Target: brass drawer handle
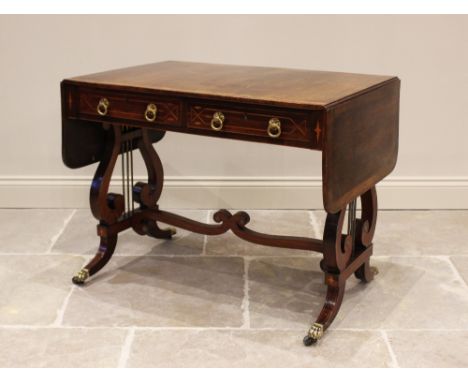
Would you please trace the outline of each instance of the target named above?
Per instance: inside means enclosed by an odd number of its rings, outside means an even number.
[[[267,130],[268,134],[271,138],[278,138],[281,134],[281,123],[279,119],[275,118],[271,118],[269,121]]]
[[[156,105],[151,103],[152,104],[148,104],[146,110],[144,114],[145,118],[148,122],[153,122],[156,120],[157,112],[157,107]]]
[[[223,113],[221,112],[215,112],[213,115],[211,122],[211,128],[216,131],[220,131],[223,127],[224,122],[225,118]]]
[[[108,113],[109,102],[107,98],[101,98],[97,106],[97,111],[99,115],[104,116]]]

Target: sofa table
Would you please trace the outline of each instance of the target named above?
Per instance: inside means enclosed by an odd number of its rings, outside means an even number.
[[[174,228],[163,229],[158,226],[158,221],[204,235],[219,235],[229,230],[242,239],[262,245],[319,252],[324,255],[320,265],[323,272],[327,291],[323,308],[304,339],[304,345],[310,345],[320,339],[337,314],[344,296],[346,280],[353,274],[364,282],[371,282],[375,272],[369,265],[377,215],[376,184],[393,170],[397,160],[400,80],[396,77],[330,72],[167,61],[67,79],[61,82],[62,105],[62,154],[64,163],[72,169],[99,162],[91,185],[90,202],[92,213],[99,222],[97,229],[100,242],[96,256],[72,278],[75,284],[82,284],[109,261],[115,249],[119,232],[131,228],[137,233],[160,239],[170,239],[176,233]],[[203,223],[159,209],[158,202],[163,186],[163,166],[152,144],[164,138],[166,131],[281,145],[322,151],[323,202],[327,215],[322,241],[314,238],[283,236],[257,232],[248,228],[249,215],[242,211],[232,214],[224,209],[214,213],[214,224]],[[147,168],[147,183],[133,181],[133,152],[138,149]],[[119,160],[122,167],[122,193],[110,193],[109,188],[113,170]],[[357,203],[360,199],[361,209],[357,215]]]

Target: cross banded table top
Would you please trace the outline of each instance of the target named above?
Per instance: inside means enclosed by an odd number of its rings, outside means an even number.
[[[146,89],[177,94],[198,95],[222,97],[228,99],[316,109],[321,109],[343,100],[360,94],[395,78],[394,76],[387,76],[321,71],[248,66],[227,65],[170,61],[166,61],[75,77],[69,80],[77,82],[114,87],[123,87],[141,90]]]

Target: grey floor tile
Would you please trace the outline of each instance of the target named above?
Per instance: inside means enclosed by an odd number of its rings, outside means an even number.
[[[391,346],[396,356],[399,367],[413,367],[464,368],[468,367],[468,330],[466,331],[389,331],[388,336]]]
[[[0,209],[0,253],[42,253],[48,250],[54,237],[60,233],[66,222],[73,212],[73,210],[37,209]]]
[[[372,282],[367,285],[359,283],[351,287],[354,293],[348,293],[345,297],[345,301],[337,318],[335,327],[346,328],[362,328],[369,329],[373,328],[390,329],[463,329],[468,328],[468,289],[453,271],[452,267],[446,258],[396,257],[380,258],[376,257],[371,261],[378,267],[380,272]]]
[[[177,228],[177,233],[172,240],[162,240],[153,238],[146,236],[140,236],[131,229],[119,234],[118,241],[115,254],[132,255],[165,255],[169,254],[174,255],[180,254],[185,255],[199,255],[203,252],[204,236],[190,232]],[[97,222],[88,209],[82,209],[77,211],[52,249],[53,253],[64,253],[95,254],[99,244],[99,239],[96,233],[96,228]],[[180,211],[173,211],[189,218],[205,222],[207,217],[207,211],[201,210],[182,210]],[[160,224],[161,229],[168,225]]]
[[[468,211],[382,211],[379,215],[377,224],[378,224],[374,241],[376,254],[397,255],[468,255],[468,220]]]
[[[455,275],[446,259],[432,258],[422,259],[418,257],[409,258],[396,257],[392,258],[372,258],[372,264],[377,265],[380,271],[373,282],[366,284],[357,281],[354,276],[348,279],[344,300],[340,311],[331,328],[374,329],[412,329],[417,328],[434,329],[441,328],[460,329],[468,327],[468,290]],[[325,299],[326,288],[323,284],[323,276],[318,267],[318,259],[267,259],[251,260],[249,267],[249,306],[251,327],[307,328],[319,314]]]
[[[450,259],[454,265],[455,265],[456,269],[463,279],[466,284],[468,285],[468,257],[451,257]]]
[[[326,290],[319,265],[320,255],[306,252],[258,246],[245,242],[229,233],[216,237],[208,237],[206,254],[215,256],[202,256],[205,237],[180,230],[174,241],[161,241],[126,232],[119,239],[116,257],[82,288],[72,287],[70,278],[91,256],[69,256],[64,254],[94,254],[97,247],[96,222],[88,210],[78,210],[59,237],[72,210],[0,210],[0,281],[0,367],[37,367],[67,366],[104,367],[117,366],[127,331],[116,326],[136,326],[127,366],[217,367],[278,366],[384,367],[394,365],[379,329],[385,329],[399,365],[403,367],[468,367],[468,242],[468,211],[380,211],[372,263],[381,271],[371,284],[363,284],[350,277],[341,311],[319,346],[304,349],[301,339],[322,308]],[[269,233],[315,237],[314,226],[319,233],[323,228],[324,212],[314,211],[315,220],[305,211],[252,211],[249,228]],[[175,211],[204,223],[207,211]],[[42,328],[55,322],[63,314],[63,327]],[[248,279],[244,279],[244,259],[232,255],[247,256]],[[52,254],[44,254],[56,238]],[[248,286],[248,299],[244,298],[244,285]]]
[[[0,367],[58,367],[114,367],[118,366],[121,350],[126,334],[126,330],[118,329],[73,329],[51,328],[39,328],[35,329],[0,329]]]
[[[315,237],[314,231],[310,221],[310,217],[308,211],[289,210],[256,210],[248,212],[252,220],[247,225],[250,229],[269,234]],[[287,255],[308,254],[312,252],[263,246],[244,241],[229,231],[221,236],[208,236],[207,240],[206,251],[206,255],[263,256],[283,256]]]
[[[241,306],[244,294],[244,269],[243,260],[239,258],[213,258],[189,256],[185,257],[166,257],[148,256],[139,258],[131,257],[116,257],[93,279],[71,296],[64,318],[64,325],[105,326],[125,325],[148,326],[194,326],[237,327],[242,325],[242,313]]]
[[[48,325],[54,323],[65,299],[72,287],[71,277],[84,263],[84,258],[67,256],[59,257],[51,255],[47,256],[39,255],[1,255],[0,260],[0,278],[1,282],[0,295],[0,325]]]
[[[254,330],[244,331],[216,330],[183,330],[157,331],[137,330],[127,366],[132,367],[385,367],[390,365],[391,361],[386,346],[379,333],[362,331],[355,332],[347,331],[329,332],[325,341],[313,347],[305,348],[302,343],[303,331],[273,330],[260,331]]]
[[[464,239],[468,236],[468,211],[387,211],[381,210],[378,214],[376,230],[374,241],[374,255],[410,256],[419,255],[468,255],[468,240]],[[319,229],[323,230],[326,214],[322,211],[313,211]]]
[[[305,333],[322,306],[324,301],[326,289],[323,283],[323,273],[319,267],[320,258],[269,258],[250,260],[248,274],[249,282],[249,301],[250,325],[254,328],[300,328]]]

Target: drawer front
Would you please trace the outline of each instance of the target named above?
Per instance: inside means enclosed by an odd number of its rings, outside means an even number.
[[[181,123],[181,113],[182,107],[180,101],[157,97],[150,95],[120,95],[106,91],[101,92],[97,90],[78,90],[76,104],[77,108],[76,113],[79,118],[97,121],[104,121],[130,123],[141,125],[150,125],[159,124],[179,126]]]
[[[244,106],[208,105],[195,102],[188,105],[187,128],[207,133],[214,136],[223,136],[248,140],[257,140],[266,142],[308,147],[319,146],[314,141],[312,131],[318,121],[318,116],[307,112],[281,110],[248,106]],[[223,120],[221,123],[220,116]]]

